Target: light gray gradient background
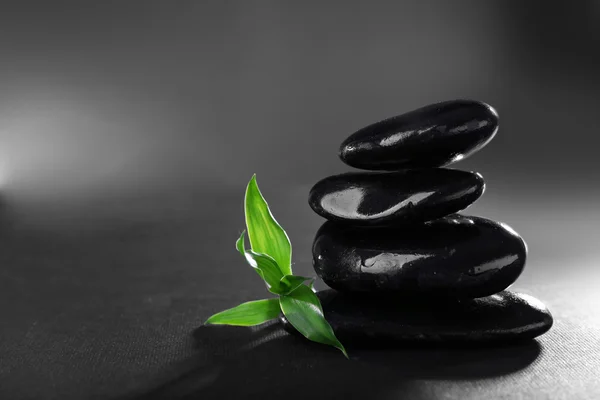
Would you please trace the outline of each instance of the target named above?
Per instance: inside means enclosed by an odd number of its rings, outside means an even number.
[[[235,254],[233,243],[243,227],[242,191],[254,172],[273,212],[292,238],[296,273],[311,274],[310,245],[321,220],[307,205],[307,192],[316,181],[328,175],[349,170],[337,157],[339,142],[366,124],[435,102],[459,98],[483,100],[496,108],[500,116],[500,130],[486,148],[452,167],[480,172],[488,185],[485,194],[468,212],[509,223],[529,244],[528,266],[515,287],[541,298],[555,312],[556,324],[534,366],[496,381],[439,383],[419,393],[426,397],[472,398],[512,396],[515,386],[526,396],[581,398],[599,392],[597,347],[600,343],[600,318],[593,304],[600,305],[599,199],[600,2],[441,1],[379,2],[180,1],[22,2],[0,3],[0,233],[6,244],[0,250],[0,310],[10,321],[0,330],[0,354],[18,363],[0,370],[0,393],[40,394],[13,377],[24,376],[45,380],[50,373],[29,346],[32,335],[82,335],[83,342],[104,340],[73,325],[60,331],[60,318],[81,318],[89,324],[122,324],[120,309],[133,307],[133,313],[179,319],[174,304],[183,296],[190,301],[178,335],[156,338],[162,347],[116,341],[116,352],[134,345],[133,360],[150,352],[171,359],[174,351],[184,359],[189,332],[211,313],[264,295],[264,290]],[[89,371],[69,367],[65,354],[89,366],[74,344],[54,354],[41,342],[51,363],[62,365],[59,382],[41,398],[86,396],[95,391],[110,397],[152,386],[158,370],[169,376],[167,364],[145,370],[97,361],[89,369],[115,369],[114,375],[91,376]],[[110,281],[126,279],[134,293],[119,303],[121,292],[110,288]],[[137,335],[139,326],[122,326],[119,334]],[[143,263],[159,264],[163,267],[145,275]],[[10,312],[12,302],[24,304],[28,312]],[[44,306],[45,298],[53,298],[57,307]],[[124,304],[143,302],[143,309]],[[163,279],[167,288],[152,286]]]

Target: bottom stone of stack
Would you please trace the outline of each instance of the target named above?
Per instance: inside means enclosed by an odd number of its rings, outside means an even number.
[[[401,343],[405,342],[431,344],[492,344],[532,339],[547,332],[553,324],[552,315],[542,302],[529,295],[505,291],[486,297],[468,300],[418,300],[350,294],[346,294],[332,290],[325,290],[317,293],[322,305],[325,317],[331,325],[339,340],[346,345]],[[280,320],[287,331],[294,334],[299,334],[281,314]]]

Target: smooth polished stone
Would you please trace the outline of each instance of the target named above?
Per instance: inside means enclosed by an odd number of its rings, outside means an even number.
[[[317,274],[331,287],[340,291],[353,292],[390,292],[405,296],[471,298],[488,296],[505,289],[516,280],[524,268],[527,252],[526,244],[520,236],[507,225],[478,217],[454,215],[425,223],[405,226],[369,228],[347,227],[328,221],[318,231],[313,244],[313,265]]]
[[[531,339],[543,334],[551,328],[553,321],[552,315],[542,302],[529,295],[505,291],[484,298],[463,300],[430,300],[426,302],[413,302],[398,298],[392,299],[384,299],[376,297],[345,294],[331,290],[317,292],[322,305],[325,317],[332,327],[339,340],[346,345],[359,344],[383,344],[399,342],[489,344]],[[280,320],[288,332],[298,333],[281,314]]]
[[[330,220],[357,225],[380,226],[401,223],[423,222],[449,215],[464,209],[477,200],[484,193],[485,184],[481,175],[475,173],[456,170],[436,168],[432,169],[412,170],[404,172],[365,172],[347,173],[326,178],[317,183],[309,193],[309,204],[316,213]]]
[[[341,145],[339,155],[343,162],[357,168],[371,170],[392,170],[427,167],[439,167],[461,160],[482,148],[494,137],[498,128],[498,115],[492,107],[482,102],[467,100],[456,100],[431,105],[369,125],[348,137]]]

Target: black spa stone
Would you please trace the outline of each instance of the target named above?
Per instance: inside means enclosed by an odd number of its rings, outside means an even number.
[[[484,103],[470,100],[456,100],[431,105],[372,124],[356,132],[346,139],[341,145],[339,155],[343,162],[357,168],[371,170],[393,170],[413,168],[444,166],[464,158],[477,151],[487,144],[496,134],[498,126],[498,115],[492,107]]]
[[[345,294],[331,290],[317,292],[322,305],[325,317],[332,327],[339,340],[346,345],[366,344],[371,345],[387,344],[396,342],[458,344],[491,344],[532,339],[547,332],[553,324],[553,317],[543,303],[532,296],[505,291],[484,298],[463,300],[446,300],[432,299],[422,302],[411,302],[401,298],[385,299],[377,297]],[[299,334],[281,314],[280,320],[288,332]]]
[[[404,223],[422,222],[442,217],[463,210],[478,199],[483,193],[485,186],[483,178],[479,174],[457,170],[432,168],[402,172],[363,172],[347,173],[326,178],[317,183],[309,193],[309,204],[316,213],[330,220],[355,225],[376,226]]]
[[[372,228],[347,227],[328,221],[317,232],[313,245],[313,264],[316,272],[329,287],[345,292],[392,293],[403,296],[466,298],[484,297],[502,291],[516,280],[524,268],[527,253],[526,244],[520,236],[506,225],[482,218],[456,215],[416,225]]]

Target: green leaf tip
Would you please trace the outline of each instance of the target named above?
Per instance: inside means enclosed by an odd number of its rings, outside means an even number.
[[[326,320],[319,300],[315,293],[307,285],[300,285],[297,289],[288,295],[282,295],[279,299],[281,309],[287,319],[303,336],[312,341],[332,346],[340,350],[347,359],[348,355],[344,347],[335,335],[334,331]]]
[[[206,320],[205,325],[221,325],[244,326],[255,326],[276,318],[279,316],[280,310],[279,302],[277,298],[260,300],[243,303],[235,307],[218,313],[213,315]]]
[[[257,253],[267,254],[275,260],[280,269],[282,275],[291,275],[291,257],[292,251],[290,241],[286,233],[281,226],[275,219],[258,186],[256,179],[256,174],[254,174],[247,185],[245,196],[245,215],[248,237],[249,237],[252,250]]]
[[[241,255],[245,257],[245,237],[246,231],[244,230],[236,242],[236,248]]]

